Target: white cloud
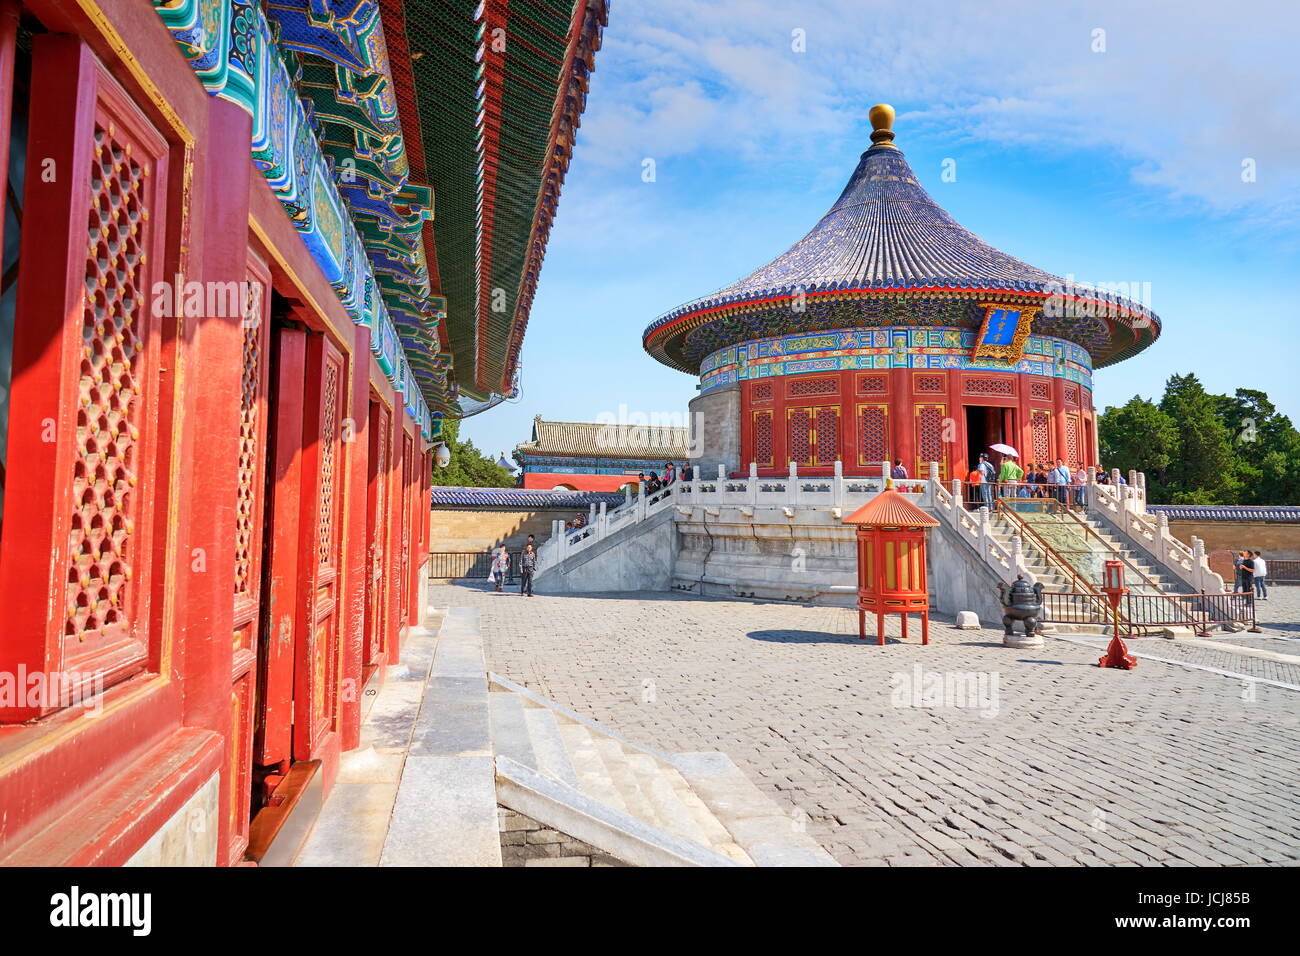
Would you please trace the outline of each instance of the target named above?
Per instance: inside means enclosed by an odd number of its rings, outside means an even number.
[[[614,7],[580,140],[583,162],[622,167],[642,159],[728,151],[747,161],[808,163],[831,141],[862,137],[866,111],[875,102],[890,101],[900,108],[900,141],[909,127],[960,141],[1002,142],[1057,152],[1063,148],[1106,151],[1128,163],[1135,181],[1214,213],[1233,213],[1252,225],[1293,225],[1300,217],[1300,20],[1296,0],[1270,0],[1228,7],[1215,0],[1168,2],[999,0],[992,2],[826,0],[816,3],[760,3],[755,0],[660,0]],[[791,30],[805,30],[807,53],[791,51]],[[1254,160],[1258,180],[1242,182],[1242,160]],[[1105,30],[1105,52],[1093,52],[1095,29]]]

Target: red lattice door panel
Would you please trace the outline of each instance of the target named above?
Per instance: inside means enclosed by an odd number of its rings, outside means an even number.
[[[952,428],[946,413],[946,405],[937,404],[915,405],[916,453],[916,469],[911,475],[915,478],[929,477],[931,462],[938,462],[941,479],[948,476],[947,452],[952,436],[945,434],[945,430]]]
[[[341,503],[343,494],[341,436],[347,390],[345,358],[323,335],[313,334],[307,341],[305,405],[303,425],[302,478],[297,635],[295,641],[294,759],[312,759],[325,735],[334,728],[337,715],[341,603],[340,584]]]
[[[1030,425],[1031,439],[1031,456],[1028,460],[1029,464],[1037,463],[1041,464],[1049,462],[1051,445],[1051,413],[1041,409],[1034,409],[1031,413]]]
[[[759,468],[774,467],[773,413],[770,409],[752,412],[752,438],[751,459]]]
[[[808,466],[832,466],[838,455],[839,427],[839,406],[810,406],[787,409],[787,448],[789,460],[797,465]]]
[[[1066,444],[1065,453],[1067,457],[1066,463],[1073,468],[1082,463],[1079,438],[1080,434],[1079,416],[1075,414],[1067,414],[1065,422]]]
[[[264,529],[265,470],[267,461],[270,300],[270,274],[262,263],[250,257],[247,266],[242,334],[240,411],[235,530],[232,685],[229,744],[231,861],[240,860],[247,846],[252,782],[255,683],[261,620],[262,566]]]
[[[157,522],[167,514],[165,491],[156,482],[162,319],[151,306],[153,285],[163,274],[168,162],[167,143],[76,37],[43,35],[34,40],[23,229],[19,261],[0,587],[6,603],[6,633],[0,641],[0,670],[62,675],[62,689],[97,689],[157,663],[161,642],[150,640],[150,601],[160,576],[151,563]],[[5,720],[24,720],[56,709],[61,700],[49,695],[3,711]]]
[[[390,500],[392,457],[392,411],[380,402],[372,402],[370,406],[369,440],[368,511],[366,614],[365,624],[366,634],[365,664],[374,665],[387,651],[388,563],[391,517]]]
[[[862,467],[879,464],[890,458],[888,404],[864,404],[857,406],[857,464]]]

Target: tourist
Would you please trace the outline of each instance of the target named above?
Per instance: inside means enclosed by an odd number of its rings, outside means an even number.
[[[1056,466],[1052,473],[1049,473],[1049,480],[1055,485],[1054,496],[1058,502],[1064,506],[1068,503],[1067,491],[1072,479],[1071,471],[1065,464],[1063,460],[1058,458],[1056,462]]]
[[[689,463],[685,463],[682,468],[681,473],[681,480],[685,482],[689,482],[694,480],[694,469]]]
[[[1045,486],[1048,482],[1048,478],[1041,464],[1034,463],[1030,465],[1029,472],[1025,479],[1026,483],[1032,487],[1026,489],[1022,497],[1043,497],[1047,494]]]
[[[674,463],[670,461],[665,463],[664,485],[667,486],[672,484],[675,479],[675,470]]]
[[[1235,591],[1238,593],[1243,593],[1253,588],[1247,568],[1246,563],[1249,552],[1243,550],[1237,552],[1234,561],[1234,566],[1236,578]]]
[[[1017,464],[1014,456],[1008,455],[1003,457],[998,478],[999,486],[999,497],[1016,497],[1016,485],[1024,476],[1024,470]]]
[[[497,592],[503,591],[504,579],[508,571],[509,559],[506,548],[503,544],[495,553],[488,576],[490,584],[494,584]]]
[[[906,468],[902,463],[901,459],[895,459],[891,472],[890,477],[896,480],[902,479],[904,480],[909,477]]]
[[[967,510],[974,510],[981,506],[984,478],[981,469],[981,463],[977,462],[972,465],[967,477]]]
[[[1267,565],[1259,550],[1254,550],[1253,555],[1253,582],[1258,600],[1268,600],[1268,594],[1266,582],[1267,572]]]
[[[993,506],[994,482],[996,478],[996,473],[987,453],[981,453],[978,467],[982,477],[982,481],[980,486],[981,504],[991,510]]]
[[[1085,507],[1086,499],[1086,489],[1088,474],[1088,469],[1081,463],[1074,475],[1073,479],[1075,487],[1074,496],[1074,503],[1077,508],[1082,509]]]
[[[521,554],[520,571],[520,596],[533,596],[533,577],[536,570],[537,556],[531,544],[526,544],[524,550]]]
[[[647,480],[647,491],[652,494],[660,490],[662,485],[657,473],[652,470]]]

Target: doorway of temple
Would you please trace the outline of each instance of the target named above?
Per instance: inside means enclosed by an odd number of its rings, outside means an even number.
[[[1015,435],[1015,409],[1007,407],[974,405],[965,405],[966,460],[963,464],[963,474],[978,462],[980,454],[987,451],[990,445],[997,443],[1003,443],[1015,446],[1013,439]]]

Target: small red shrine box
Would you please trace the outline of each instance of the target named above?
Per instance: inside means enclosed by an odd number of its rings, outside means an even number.
[[[917,613],[921,616],[923,644],[928,644],[928,592],[926,572],[926,528],[939,525],[938,521],[892,489],[887,489],[842,521],[857,526],[859,635],[865,640],[865,614],[872,613],[877,616],[878,645],[885,645],[883,622],[885,613],[902,614],[902,636],[906,640],[908,614]]]

